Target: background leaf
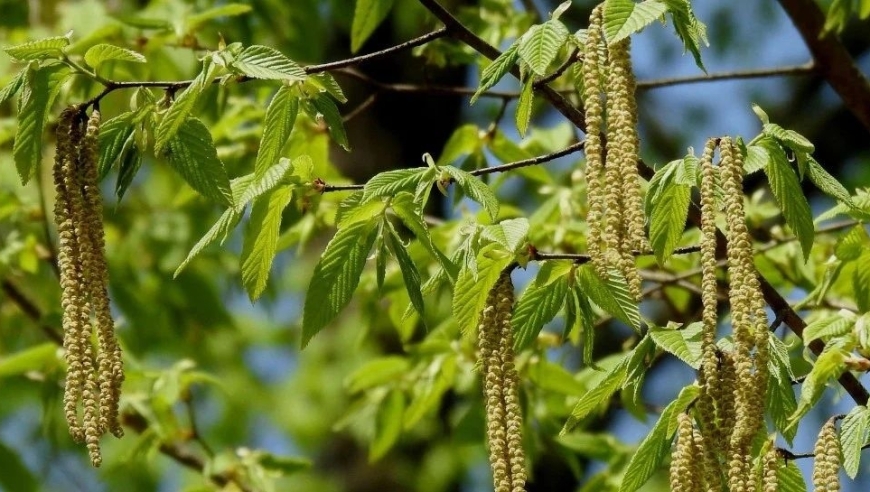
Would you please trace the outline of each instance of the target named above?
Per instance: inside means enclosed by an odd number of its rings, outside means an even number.
[[[383,21],[393,6],[394,0],[356,0],[356,2],[351,30],[351,50],[354,54],[359,50],[368,38]]]
[[[229,179],[223,164],[218,158],[209,130],[199,119],[189,118],[180,125],[176,135],[168,142],[169,152],[168,159],[173,168],[180,174],[191,187],[202,195],[219,203],[232,206],[232,197]]]

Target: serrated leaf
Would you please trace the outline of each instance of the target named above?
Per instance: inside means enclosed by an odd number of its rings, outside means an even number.
[[[115,194],[120,202],[136,174],[141,166],[142,156],[133,138],[131,137],[124,149],[119,167],[119,171],[115,188]]]
[[[333,139],[343,148],[347,151],[350,151],[350,145],[344,127],[341,115],[337,107],[330,97],[326,94],[320,94],[315,98],[311,100],[314,106],[327,124],[329,132]]]
[[[474,104],[480,95],[492,87],[512,69],[519,58],[519,41],[516,41],[507,49],[487,66],[481,74],[479,86],[475,93],[472,97],[470,103]]]
[[[398,169],[381,172],[371,178],[366,183],[363,192],[362,202],[364,203],[376,198],[394,196],[401,192],[413,192],[427,174],[431,174],[429,168],[407,168],[405,169]]]
[[[369,452],[369,461],[374,462],[383,457],[393,446],[398,441],[403,425],[403,417],[406,406],[405,396],[403,391],[398,389],[392,389],[380,404],[376,415],[375,430],[375,434]]]
[[[633,0],[607,0],[604,9],[604,31],[609,45],[613,44],[633,34],[642,30],[647,26],[659,19],[667,12],[668,8],[664,3],[654,0],[649,0],[637,3]]]
[[[384,356],[368,361],[349,375],[345,380],[344,385],[350,393],[355,393],[388,383],[392,381],[400,379],[405,376],[410,368],[410,362],[407,358],[400,356]]]
[[[619,320],[636,330],[640,330],[641,319],[637,303],[628,291],[627,284],[622,276],[614,269],[609,270],[609,279],[601,280],[590,265],[583,265],[576,270],[575,280],[582,293],[588,297],[598,306]]]
[[[762,128],[762,132],[766,135],[777,140],[783,145],[797,152],[812,153],[814,150],[814,145],[807,139],[795,131],[785,129],[779,125],[774,123],[765,123]]]
[[[688,386],[683,389],[678,397],[664,409],[661,416],[650,432],[641,442],[628,464],[618,492],[633,492],[637,490],[658,470],[671,448],[671,442],[677,427],[676,423],[678,415],[684,411],[697,395],[697,386]]]
[[[870,252],[865,251],[855,262],[855,266],[852,278],[852,284],[855,300],[858,307],[859,311],[864,312],[870,311]]]
[[[700,49],[702,45],[708,46],[706,34],[706,26],[695,16],[689,0],[661,0],[668,6],[668,10],[671,15],[674,27],[677,34],[683,42],[685,50],[691,52],[697,66],[706,72],[701,56]]]
[[[210,20],[221,17],[237,16],[252,11],[252,6],[238,3],[230,3],[208,9],[196,14],[186,17],[185,22],[188,30],[193,30],[202,24]]]
[[[173,139],[181,127],[187,120],[202,93],[212,84],[217,67],[209,62],[205,62],[203,69],[185,90],[179,94],[163,116],[155,131],[155,140],[154,149],[156,154],[161,154],[166,147]]]
[[[778,490],[781,492],[807,492],[806,484],[803,476],[795,461],[787,461],[783,466],[779,466],[777,470],[777,474]]]
[[[229,207],[221,216],[218,220],[193,247],[186,258],[177,268],[173,275],[176,278],[188,264],[207,247],[216,241],[223,243],[235,227],[241,217],[241,212]]]
[[[17,73],[0,91],[0,106],[9,99],[19,92],[24,85],[27,79],[28,69],[26,68]]]
[[[547,68],[555,59],[559,51],[568,39],[570,33],[560,20],[551,20],[541,24],[533,26],[520,38],[518,50],[520,58],[527,63],[532,70],[539,76],[545,76]]]
[[[235,59],[232,66],[246,76],[258,79],[298,81],[306,79],[306,74],[303,68],[274,48],[261,45],[253,45],[244,49]]]
[[[43,132],[48,120],[48,112],[60,86],[64,75],[69,72],[63,65],[53,65],[34,70],[28,70],[27,79],[22,92],[18,100],[18,124],[13,145],[13,157],[22,185],[26,185],[42,158],[43,138]]]
[[[747,154],[744,159],[744,174],[749,175],[766,168],[769,161],[770,157],[767,151],[764,147],[756,145],[749,145],[747,148]]]
[[[488,213],[494,223],[497,219],[499,207],[499,202],[494,193],[486,184],[474,176],[467,172],[451,166],[442,167],[455,181],[458,186],[462,189],[466,196],[481,204]]]
[[[585,393],[575,405],[569,417],[559,435],[564,435],[574,427],[594,410],[600,407],[603,403],[608,402],[610,398],[623,384],[626,380],[627,372],[627,367],[626,363],[628,355],[622,361],[605,374],[604,378],[595,386]]]
[[[255,173],[247,175],[251,180],[243,189],[237,198],[234,194],[234,205],[236,209],[240,211],[251,201],[270,191],[282,181],[294,168],[295,161],[291,161],[285,158],[281,158],[278,163],[270,167],[264,172],[262,176],[257,177]],[[301,156],[297,160],[303,158]]]
[[[482,248],[476,258],[477,268],[476,276],[468,267],[463,267],[460,271],[455,284],[452,303],[452,309],[456,322],[462,331],[466,332],[477,328],[480,313],[485,306],[486,298],[502,272],[513,260],[512,256],[504,252],[498,245],[490,244]]]
[[[804,343],[808,344],[812,341],[818,339],[826,340],[830,338],[844,335],[852,331],[856,320],[855,315],[829,315],[821,318],[807,325],[803,334]]]
[[[862,447],[866,444],[868,431],[870,431],[870,411],[864,406],[856,406],[851,410],[841,422],[839,438],[840,439],[843,462],[843,467],[849,477],[855,479],[859,469]]]
[[[229,206],[233,205],[230,182],[223,164],[219,159],[208,128],[199,120],[194,118],[188,118],[180,125],[178,130],[168,143],[168,159],[170,164],[185,180],[191,187],[202,195],[215,201]]]
[[[839,377],[846,368],[844,361],[849,354],[842,347],[834,343],[830,343],[816,360],[810,372],[803,382],[797,408],[789,419],[791,427],[795,426],[819,400],[828,382]]]
[[[504,220],[496,224],[486,226],[481,229],[481,237],[498,243],[502,245],[506,251],[513,252],[517,252],[519,248],[526,240],[529,228],[528,218],[518,218]]]
[[[404,413],[404,428],[409,429],[414,427],[421,418],[438,406],[442,396],[452,386],[456,371],[456,356],[452,354],[445,356],[437,357],[428,368],[421,381],[414,385],[414,393],[412,401]]]
[[[452,281],[455,281],[458,270],[456,266],[436,247],[434,243],[428,227],[423,217],[422,207],[413,201],[413,196],[407,193],[398,193],[390,202],[390,206],[403,223],[415,236],[434,259],[436,259]]]
[[[254,301],[261,295],[266,286],[276,252],[283,210],[290,203],[294,189],[290,186],[281,186],[262,196],[256,200],[253,206],[246,230],[240,259],[242,280],[250,300]]]
[[[412,304],[417,311],[422,316],[424,313],[424,303],[421,291],[421,280],[419,272],[401,240],[392,226],[388,224],[388,232],[386,241],[390,249],[398,262],[406,289]]]
[[[846,189],[837,179],[826,171],[812,156],[808,156],[807,163],[807,175],[817,188],[831,197],[852,207],[855,207],[850,194]]]
[[[341,87],[330,73],[326,72],[310,74],[307,79],[307,83],[319,88],[327,93],[340,103],[346,103],[347,99]]]
[[[789,417],[796,411],[797,403],[789,371],[785,368],[778,357],[770,357],[769,361],[770,373],[768,377],[768,389],[765,396],[765,408],[776,428],[790,445],[797,432],[797,427],[789,427]]]
[[[553,262],[545,262],[539,271],[534,281],[530,283],[517,302],[512,319],[512,325],[514,333],[514,348],[518,352],[530,346],[545,324],[554,318],[563,306],[568,289],[567,273],[571,270]]]
[[[804,259],[808,259],[814,240],[814,229],[811,212],[808,201],[804,195],[796,174],[789,163],[782,148],[774,142],[763,138],[759,143],[767,151],[770,158],[765,171],[769,179],[771,189],[787,223],[792,229],[800,244]]]
[[[340,228],[326,247],[314,271],[305,299],[301,343],[303,349],[314,335],[318,333],[339,314],[350,301],[357,286],[368,255],[376,236],[376,220],[354,222]]]
[[[54,58],[59,59],[63,57],[65,48],[70,44],[69,38],[65,36],[55,36],[27,42],[3,48],[7,54],[16,59],[24,61]]]
[[[351,52],[356,53],[362,46],[369,37],[384,20],[394,4],[394,0],[356,0],[354,14],[351,29]]]
[[[650,243],[655,253],[657,260],[661,266],[671,257],[683,234],[685,228],[691,196],[691,187],[674,183],[667,186],[658,199],[652,202],[650,222]]]
[[[852,228],[845,234],[838,239],[834,250],[835,256],[841,260],[848,261],[854,260],[860,257],[867,248],[870,243],[870,239],[866,230],[862,224],[858,224]]]
[[[700,365],[702,353],[701,348],[701,338],[703,327],[702,323],[696,321],[681,329],[672,329],[661,327],[651,326],[649,332],[650,336],[657,346],[679,358],[694,369],[698,369]]]
[[[42,344],[34,346],[0,357],[0,378],[4,378],[14,376],[21,375],[31,371],[43,371],[59,362],[58,353],[58,347],[53,343],[47,342]]]
[[[134,112],[127,112],[103,122],[100,127],[99,138],[99,153],[98,172],[101,179],[106,176],[111,168],[121,157],[124,149],[134,130]]]
[[[515,118],[517,129],[521,138],[524,138],[530,122],[534,97],[533,85],[534,79],[529,76],[524,83],[517,104]]]
[[[142,54],[125,48],[103,43],[95,45],[88,49],[84,56],[85,62],[94,69],[98,68],[101,64],[107,61],[122,61],[138,63],[146,63],[146,59]]]
[[[264,117],[262,135],[255,163],[255,175],[260,176],[271,166],[275,165],[281,156],[281,152],[289,138],[296,119],[299,107],[299,101],[292,88],[282,85],[275,94],[269,104]]]

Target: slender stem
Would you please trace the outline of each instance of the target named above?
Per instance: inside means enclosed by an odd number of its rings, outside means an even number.
[[[781,76],[795,76],[816,73],[819,68],[811,61],[805,64],[762,69],[753,69],[705,74],[694,76],[676,77],[639,81],[637,84],[637,90],[645,90],[687,84],[728,80],[741,79],[763,78]]]
[[[386,56],[393,53],[413,48],[446,36],[447,32],[447,28],[442,28],[403,43],[378,51],[368,54],[333,62],[316,65],[311,65],[304,67],[306,73],[311,74],[340,69],[345,67],[357,65],[368,61]]]
[[[366,99],[350,112],[344,115],[342,119],[343,123],[347,123],[361,114],[373,104],[375,103],[380,93],[378,92],[374,92]]]
[[[63,336],[55,329],[41,322],[42,315],[39,308],[15,285],[10,281],[5,279],[0,282],[0,287],[9,299],[18,306],[25,315],[38,325],[41,331],[53,342],[59,345],[63,345]]]
[[[575,48],[569,56],[567,60],[552,73],[534,82],[532,87],[536,88],[549,83],[560,77],[564,72],[574,64],[581,59],[581,53],[579,48]]]

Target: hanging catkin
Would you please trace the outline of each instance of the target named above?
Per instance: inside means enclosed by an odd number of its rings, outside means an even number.
[[[775,444],[775,439],[772,438],[767,441],[767,449],[762,458],[762,492],[775,492],[779,491],[777,470],[781,459]]]
[[[510,277],[510,270],[505,270],[489,293],[481,318],[478,334],[484,380],[484,396],[486,412],[486,431],[495,492],[524,492],[526,478],[525,459],[522,443],[522,416],[519,402],[518,375],[515,369],[511,320],[514,298],[513,287]]]
[[[672,492],[702,492],[702,475],[700,471],[701,463],[695,455],[696,450],[694,430],[692,419],[687,413],[680,413],[678,417],[677,437],[673,449],[670,470],[670,483]]]
[[[814,466],[812,475],[812,479],[814,487],[817,492],[836,492],[840,490],[839,473],[841,454],[840,445],[834,417],[825,423],[820,432],[817,439],[814,450]]]
[[[587,237],[587,248],[594,266],[600,277],[605,278],[607,274],[607,265],[603,256],[602,243],[603,236],[601,226],[604,216],[604,157],[601,136],[603,129],[603,109],[601,75],[601,68],[606,65],[606,52],[599,49],[602,42],[602,9],[600,5],[593,10],[590,19],[584,51],[584,61],[582,67],[584,108],[587,127],[585,145],[588,206],[587,219],[588,232]]]
[[[108,274],[105,258],[102,222],[102,208],[97,179],[99,111],[95,109],[87,123],[80,108],[74,106],[62,111],[57,129],[57,145],[53,172],[56,191],[55,218],[59,238],[58,259],[62,297],[65,358],[68,366],[64,398],[64,412],[73,440],[85,442],[93,465],[100,466],[102,459],[99,447],[99,438],[109,430],[117,436],[123,434],[118,419],[118,404],[123,376],[120,348],[114,334],[114,324],[110,314],[107,284]],[[81,423],[79,419],[79,400],[82,408]],[[96,330],[97,345],[92,342]]]

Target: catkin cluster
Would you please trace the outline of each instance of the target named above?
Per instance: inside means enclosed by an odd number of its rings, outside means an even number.
[[[600,276],[605,277],[609,268],[616,268],[624,275],[635,298],[639,300],[641,295],[641,280],[634,261],[634,252],[649,249],[644,229],[640,180],[637,171],[639,152],[639,140],[637,132],[637,110],[635,98],[636,85],[630,60],[630,37],[608,45],[602,32],[603,11],[600,5],[591,13],[584,51],[584,61],[582,70],[584,109],[587,123],[585,150],[587,161],[587,183],[589,207],[587,215],[588,233],[588,251]]]
[[[99,438],[108,431],[119,438],[123,433],[118,417],[118,404],[124,376],[120,348],[114,334],[114,324],[111,316],[107,286],[108,274],[105,255],[101,197],[98,186],[97,164],[98,160],[100,113],[96,108],[88,119],[79,107],[72,106],[62,112],[57,129],[57,144],[53,174],[56,191],[55,218],[59,236],[58,259],[61,282],[65,357],[68,367],[64,398],[64,411],[72,438],[78,442],[86,442],[93,466],[99,466],[102,460],[99,447]]]
[[[704,492],[704,486],[703,467],[697,456],[702,437],[694,427],[692,417],[684,412],[678,416],[678,422],[676,443],[673,450],[670,471],[670,483],[672,492]]]
[[[489,294],[481,318],[478,333],[483,380],[486,415],[486,432],[493,475],[494,488],[496,492],[521,492],[525,491],[526,467],[523,446],[522,417],[519,401],[518,376],[514,363],[513,339],[511,322],[514,299],[513,287],[509,269],[503,272]]]
[[[814,488],[816,492],[838,492],[840,488],[839,475],[838,475],[841,459],[841,450],[836,426],[834,418],[828,420],[821,430],[814,448],[814,453],[815,457],[812,478]]]
[[[695,409],[700,432],[699,458],[703,465],[703,490],[721,490],[725,484],[733,492],[754,492],[760,482],[765,491],[775,489],[776,454],[762,457],[762,477],[756,477],[752,467],[752,441],[763,427],[764,404],[768,378],[768,322],[753,260],[753,251],[743,207],[743,161],[740,149],[731,138],[709,140],[701,158],[701,244],[703,324],[702,359],[699,375],[701,390]],[[716,333],[718,322],[716,245],[717,239],[716,219],[718,211],[716,200],[717,179],[721,183],[724,199],[729,287],[734,350],[722,351],[716,346]],[[718,169],[712,163],[717,146],[721,155]]]

